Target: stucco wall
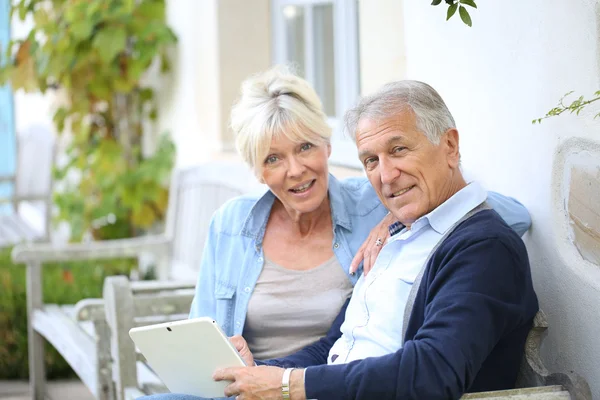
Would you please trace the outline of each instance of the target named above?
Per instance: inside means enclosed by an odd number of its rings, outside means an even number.
[[[248,76],[265,69],[270,65],[270,25],[269,0],[255,0],[251,2],[242,2],[234,0],[168,0],[167,5],[167,21],[178,37],[178,44],[171,57],[173,65],[171,74],[160,81],[160,132],[169,131],[177,146],[177,166],[182,167],[202,163],[220,150],[231,148],[231,135],[228,130],[229,113],[232,105],[239,93],[240,82]]]
[[[565,193],[559,193],[563,180],[563,168],[553,166],[560,144],[575,136],[600,141],[600,123],[587,112],[578,117],[567,115],[545,121],[540,125],[532,125],[530,120],[543,116],[569,89],[588,95],[600,88],[598,61],[598,2],[594,0],[528,0],[479,1],[479,10],[472,11],[473,28],[465,27],[456,15],[450,22],[445,22],[446,7],[431,7],[428,2],[406,0],[404,26],[399,23],[398,34],[405,37],[407,77],[425,81],[433,85],[446,100],[456,119],[461,137],[461,146],[464,168],[488,187],[516,197],[528,207],[533,219],[533,227],[526,236],[536,289],[543,309],[548,315],[550,330],[542,352],[550,370],[575,371],[587,379],[596,398],[600,398],[600,313],[600,267],[583,260],[568,242],[563,203]]]
[[[403,2],[396,0],[360,0],[358,9],[359,39],[360,90],[362,95],[370,94],[387,82],[404,78],[406,74],[406,56],[405,42],[401,30],[404,17]]]

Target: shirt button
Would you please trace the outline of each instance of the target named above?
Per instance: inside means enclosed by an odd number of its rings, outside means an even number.
[[[261,258],[260,256],[257,261],[260,262],[264,261],[263,260],[262,256]]]
[[[335,250],[336,249],[339,248],[339,243],[336,242],[334,245]]]
[[[245,287],[244,291],[247,293],[250,293],[251,289],[250,287]]]
[[[241,322],[239,321],[237,321],[236,324],[236,326],[239,326],[237,327],[241,326]]]

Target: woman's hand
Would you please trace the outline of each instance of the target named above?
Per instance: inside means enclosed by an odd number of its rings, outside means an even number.
[[[365,277],[374,266],[377,257],[383,246],[390,235],[388,228],[392,223],[396,222],[396,220],[391,213],[388,213],[377,226],[372,229],[368,237],[357,252],[352,261],[349,270],[351,274],[354,274],[358,269],[360,262],[363,261],[363,270]]]
[[[229,338],[230,341],[234,346],[248,367],[249,366],[253,366],[255,365],[253,356],[246,341],[241,335],[236,335]]]

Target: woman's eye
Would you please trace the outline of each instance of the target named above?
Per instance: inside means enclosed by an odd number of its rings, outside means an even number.
[[[310,143],[305,143],[300,147],[301,151],[305,151],[310,149],[314,146]]]
[[[276,163],[275,162],[279,159],[276,156],[272,155],[266,158],[265,163],[270,164]]]

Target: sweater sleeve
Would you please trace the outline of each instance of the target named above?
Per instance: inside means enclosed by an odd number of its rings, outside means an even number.
[[[469,388],[484,361],[501,338],[520,324],[527,324],[534,314],[531,298],[532,289],[525,249],[510,249],[499,239],[485,239],[439,255],[433,280],[424,278],[419,290],[426,290],[423,323],[411,340],[406,341],[401,349],[392,354],[355,361],[344,365],[326,365],[310,367],[306,370],[305,383],[307,398],[366,399],[432,399],[436,398],[457,399]]]
[[[257,361],[257,365],[267,365],[276,366],[284,368],[304,368],[313,365],[317,365],[326,364],[329,352],[332,346],[341,335],[341,326],[344,321],[347,307],[349,303],[349,298],[341,308],[340,312],[334,321],[326,336],[293,354],[286,357],[264,361]]]

